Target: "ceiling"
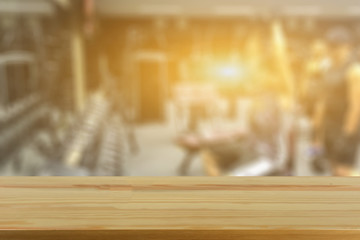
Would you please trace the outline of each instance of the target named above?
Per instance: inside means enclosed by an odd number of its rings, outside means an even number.
[[[32,14],[45,15],[49,15],[53,14],[54,10],[50,2],[51,1],[39,0],[0,0],[0,14],[8,13],[19,14]]]
[[[270,0],[94,0],[101,15],[109,16],[198,16],[247,16],[270,15],[312,16],[349,16],[353,17],[360,16],[360,2],[356,0]]]
[[[104,16],[120,17],[125,16],[137,17],[148,16],[178,16],[215,17],[258,16],[271,16],[275,15],[304,16],[347,17],[360,17],[360,0],[94,0],[99,13]],[[50,2],[54,0],[0,0],[0,13],[7,12],[51,14],[52,8]],[[58,3],[66,3],[70,0],[56,0]]]

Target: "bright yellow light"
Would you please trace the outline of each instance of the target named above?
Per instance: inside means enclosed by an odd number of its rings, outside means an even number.
[[[239,76],[239,69],[233,66],[221,66],[223,67],[219,67],[218,72],[219,75],[223,77],[230,78],[234,78]]]
[[[215,75],[214,77],[219,80],[226,81],[238,81],[242,80],[244,74],[244,70],[240,65],[236,64],[220,64],[215,66]]]

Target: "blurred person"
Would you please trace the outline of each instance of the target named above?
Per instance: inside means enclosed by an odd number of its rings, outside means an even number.
[[[274,63],[270,63],[265,60],[267,64],[261,65],[261,71],[256,72],[258,75],[253,80],[254,88],[252,92],[252,103],[249,111],[248,120],[250,129],[248,131],[240,130],[237,125],[230,133],[224,133],[217,137],[216,140],[207,145],[203,156],[206,163],[206,170],[211,176],[226,175],[246,175],[249,166],[258,168],[250,174],[256,175],[263,175],[284,173],[287,170],[283,160],[280,145],[282,129],[282,111],[280,101],[280,97],[282,90],[278,83],[279,79],[276,73],[276,67]],[[265,161],[267,166],[266,168],[261,167]]]
[[[267,47],[267,51],[260,51],[263,56],[266,52],[268,56],[262,58],[262,65],[260,68],[267,76],[267,78],[272,80],[267,84],[270,84],[272,91],[267,94],[267,98],[263,97],[263,101],[268,105],[270,101],[269,97],[273,98],[273,106],[269,109],[273,109],[272,120],[268,121],[271,131],[268,132],[268,136],[274,135],[270,142],[272,147],[272,155],[282,159],[282,171],[288,175],[292,175],[296,158],[296,143],[298,128],[296,123],[297,115],[297,106],[295,101],[296,99],[297,88],[295,79],[296,75],[294,71],[294,67],[291,63],[291,53],[288,44],[288,38],[285,33],[282,24],[278,21],[274,21],[270,26],[270,41]],[[279,145],[280,141],[286,149],[285,151],[281,150]],[[265,89],[269,89],[268,85]]]
[[[250,108],[249,121],[251,130],[251,134],[264,148],[266,155],[274,161],[279,154],[278,149],[278,139],[281,131],[282,119],[281,93],[281,89],[278,84],[278,80],[275,68],[272,64],[269,63],[263,66],[262,73],[259,77],[256,89],[253,94],[253,102],[251,110]]]
[[[310,158],[313,165],[313,169],[317,172],[325,172],[324,164],[322,164],[323,150],[320,142],[321,134],[318,127],[315,127],[317,110],[321,104],[321,92],[323,88],[325,75],[330,68],[331,62],[328,52],[327,46],[324,40],[318,39],[312,43],[310,55],[308,60],[305,64],[305,71],[303,79],[304,81],[301,91],[302,101],[305,113],[311,122],[312,135],[311,138],[311,145],[309,151]]]
[[[317,125],[323,132],[323,143],[326,153],[326,157],[329,161],[333,174],[337,176],[343,176],[358,175],[359,172],[355,170],[356,155],[359,142],[360,93],[360,64],[353,59],[352,52],[352,41],[350,33],[344,28],[338,27],[332,29],[328,32],[327,37],[330,49],[331,64],[324,77],[323,94],[321,94],[321,100],[318,110]]]

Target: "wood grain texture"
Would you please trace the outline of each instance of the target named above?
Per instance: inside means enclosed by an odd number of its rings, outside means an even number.
[[[251,240],[274,239],[337,239],[360,239],[360,178],[294,177],[259,177],[253,178],[237,177],[71,177],[2,177],[0,181],[0,239],[18,240],[23,239],[155,239],[163,240],[190,239],[247,239]]]

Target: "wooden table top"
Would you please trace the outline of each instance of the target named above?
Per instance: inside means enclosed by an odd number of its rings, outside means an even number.
[[[296,177],[213,177],[43,177],[0,177],[0,239],[66,239],[70,237],[76,239],[123,239],[291,239],[330,239],[360,239],[360,178]]]

